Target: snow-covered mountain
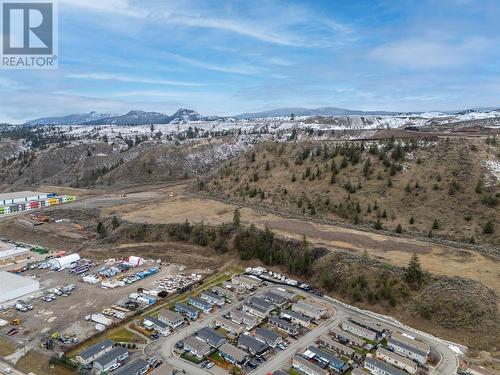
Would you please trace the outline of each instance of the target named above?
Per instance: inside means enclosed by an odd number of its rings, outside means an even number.
[[[76,125],[85,123],[93,121],[97,121],[101,119],[106,118],[113,116],[112,114],[99,113],[92,111],[93,112],[82,114],[74,114],[58,117],[52,117],[40,118],[28,121],[26,124],[29,125]]]
[[[266,111],[251,113],[245,113],[235,116],[236,118],[241,119],[273,118],[280,117],[289,117],[292,115],[296,117],[305,116],[309,117],[314,116],[383,116],[398,115],[402,113],[382,111],[366,111],[352,110],[343,108],[331,107],[325,107],[312,109],[297,107],[289,107],[287,108],[279,108]]]
[[[109,114],[97,114],[95,111],[88,114],[76,114],[59,117],[49,117],[32,120],[25,123],[28,125],[137,125],[160,124],[179,124],[194,121],[198,121],[202,120],[209,121],[218,121],[224,119],[217,116],[203,116],[193,110],[181,108],[172,115],[159,112],[150,112],[135,110],[129,112],[125,114],[119,114],[115,115]]]

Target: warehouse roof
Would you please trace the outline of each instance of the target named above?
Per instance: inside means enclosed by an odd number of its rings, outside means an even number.
[[[42,195],[47,195],[48,193],[39,192],[31,191],[22,191],[18,192],[4,193],[0,194],[0,201],[12,199],[16,199],[20,198],[31,197]]]
[[[14,247],[6,250],[2,250],[0,247],[0,259],[8,258],[22,254],[29,253],[30,250],[26,248],[20,247]]]
[[[39,288],[39,282],[30,278],[21,276],[10,272],[6,272],[0,271],[0,284],[6,291],[10,291],[28,286],[35,285]]]

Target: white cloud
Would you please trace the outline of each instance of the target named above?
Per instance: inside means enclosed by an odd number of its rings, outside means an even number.
[[[198,83],[188,82],[173,80],[155,79],[135,77],[123,75],[103,73],[73,73],[66,76],[68,78],[76,79],[93,80],[100,80],[107,81],[107,80],[124,82],[131,83],[136,83],[151,84],[160,85],[183,86],[189,87],[202,86]]]
[[[180,62],[188,64],[192,66],[209,70],[227,73],[232,73],[244,75],[250,75],[260,73],[261,71],[260,69],[254,66],[243,64],[236,65],[232,66],[228,66],[220,64],[213,64],[206,62],[183,56],[176,54],[167,54],[172,58]]]
[[[484,52],[487,42],[485,39],[479,38],[469,39],[461,43],[455,43],[436,40],[432,38],[415,38],[411,39],[401,40],[380,45],[370,52],[369,56],[373,59],[392,65],[418,69],[450,67],[462,65],[474,60]]]

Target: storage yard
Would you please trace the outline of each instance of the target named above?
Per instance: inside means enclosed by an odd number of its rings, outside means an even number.
[[[18,212],[27,211],[44,208],[75,201],[77,197],[70,195],[65,195],[59,196],[55,193],[46,193],[30,191],[20,191],[22,192],[4,193],[0,194],[0,215],[4,215]]]
[[[185,267],[173,264],[163,264],[155,260],[147,260],[134,256],[123,259],[109,259],[105,261],[82,259],[77,253],[51,252],[42,256],[32,250],[39,260],[22,265],[14,264],[0,268],[0,285],[9,285],[9,294],[2,293],[2,303],[0,307],[0,319],[5,322],[20,322],[13,327],[2,327],[2,340],[31,341],[38,343],[40,339],[52,341],[51,345],[63,348],[86,339],[142,309],[153,305],[162,298],[201,279],[201,274],[181,274]],[[39,247],[37,252],[44,252]]]

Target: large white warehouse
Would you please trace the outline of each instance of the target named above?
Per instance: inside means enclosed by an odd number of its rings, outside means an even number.
[[[61,270],[66,268],[71,265],[71,264],[80,260],[80,256],[78,254],[74,253],[69,255],[58,258],[51,259],[50,263],[51,263],[52,268],[55,270]]]
[[[0,303],[8,301],[17,299],[28,294],[38,291],[40,289],[40,285],[38,281],[15,274],[8,272],[0,272]]]

